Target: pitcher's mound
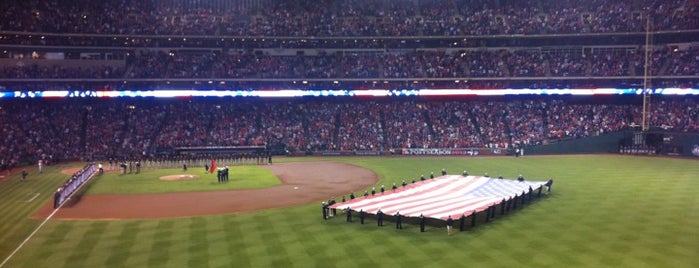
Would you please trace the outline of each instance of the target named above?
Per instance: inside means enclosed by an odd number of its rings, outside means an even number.
[[[89,195],[81,196],[80,201],[69,207],[63,206],[53,218],[68,219],[149,219],[226,214],[317,203],[330,197],[340,197],[348,193],[360,191],[375,184],[379,179],[377,174],[365,168],[344,163],[319,161],[321,162],[300,162],[278,163],[262,166],[271,171],[278,177],[282,184],[260,189],[250,189],[150,194],[121,195],[111,194]],[[35,214],[34,219],[45,219],[54,212],[53,202],[48,202]],[[191,176],[185,174],[176,176]]]
[[[170,181],[185,180],[192,180],[197,179],[200,177],[198,175],[182,174],[178,175],[175,175],[163,176],[158,179],[163,180]]]

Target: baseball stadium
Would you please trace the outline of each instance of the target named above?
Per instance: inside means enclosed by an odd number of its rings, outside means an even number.
[[[132,0],[76,1],[5,0],[0,9],[0,261],[1,267],[664,267],[699,267],[699,50],[699,2],[689,0],[667,1],[643,0],[377,0],[319,1],[297,0]]]

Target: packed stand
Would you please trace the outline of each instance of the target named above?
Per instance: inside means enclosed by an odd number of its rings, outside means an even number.
[[[561,100],[554,100],[547,104],[545,119],[548,124],[546,136],[552,139],[575,138],[593,136],[625,129],[629,127],[632,123],[639,124],[640,120],[640,115],[634,116],[631,111],[632,105],[594,104],[571,104]]]
[[[0,77],[4,78],[27,79],[54,79],[77,78],[105,79],[116,78],[123,78],[125,70],[125,67],[111,66],[81,66],[75,67],[60,65],[41,65],[33,64],[28,66],[21,65],[15,66],[5,66],[0,69]]]
[[[41,159],[47,165],[52,164],[60,159],[71,158],[82,154],[81,149],[83,142],[81,134],[83,124],[83,113],[81,105],[49,105],[36,107],[29,102],[8,102],[0,105],[0,122],[5,141],[0,146],[0,163],[5,169],[21,163],[30,162],[34,163]]]
[[[695,132],[699,131],[699,103],[698,103],[692,99],[686,99],[684,100],[668,101],[664,100],[653,102],[651,106],[653,110],[650,114],[650,125],[669,130],[684,132]],[[639,120],[641,119],[637,116],[642,112],[640,107],[633,107],[634,120]]]
[[[640,76],[644,74],[644,52],[639,49],[625,49],[609,50],[598,48],[583,53],[582,49],[562,49],[537,49],[515,50],[474,50],[449,52],[445,50],[421,51],[354,53],[334,53],[326,55],[273,56],[264,54],[246,53],[221,54],[208,52],[188,53],[141,50],[129,54],[125,62],[126,67],[117,67],[94,65],[75,67],[56,65],[7,66],[0,68],[0,78],[27,79],[46,78],[50,79],[77,78],[102,79],[124,78],[131,79],[278,79],[407,79],[468,78],[583,77],[617,77]],[[666,47],[655,48],[650,55],[651,66],[650,74],[668,76],[694,76],[699,68],[699,49],[694,45],[682,49]]]
[[[485,144],[479,130],[475,122],[478,115],[468,112],[471,108],[472,103],[455,101],[450,101],[446,102],[432,102],[424,104],[428,112],[429,120],[435,133],[435,141],[434,146],[440,148],[459,148],[478,147],[482,148]]]
[[[83,33],[133,35],[177,35],[288,36],[436,36],[577,33],[643,32],[645,28],[645,17],[649,14],[653,18],[655,30],[678,30],[699,28],[698,5],[695,1],[652,1],[648,0],[616,2],[607,0],[521,1],[506,2],[478,0],[426,1],[393,0],[371,1],[276,1],[253,10],[217,10],[203,5],[199,7],[165,6],[154,0],[148,1],[116,0],[95,2],[84,0],[65,2],[31,0],[27,1],[12,0],[1,15],[5,18],[0,30],[55,33]]]
[[[338,149],[344,151],[364,150],[375,151],[384,151],[385,147],[383,126],[385,121],[383,116],[386,111],[382,104],[374,102],[368,102],[359,109],[352,103],[341,103],[339,108],[342,112],[338,113],[339,124],[338,133]]]
[[[387,148],[431,148],[430,144],[433,140],[424,110],[426,107],[422,104],[412,101],[404,101],[402,102],[392,102],[383,104],[386,124],[384,134]]]
[[[228,101],[188,100],[158,101],[141,100],[87,101],[74,105],[66,105],[61,101],[6,102],[0,109],[2,128],[7,137],[0,146],[1,162],[6,168],[20,163],[35,162],[41,159],[49,163],[64,159],[150,158],[178,147],[207,146],[283,146],[289,153],[321,151],[384,151],[403,148],[511,148],[516,145],[535,145],[562,139],[580,138],[628,129],[641,123],[641,103],[581,102],[543,98],[523,98],[512,100],[433,100],[403,99],[368,101],[364,100],[310,100],[286,101],[232,100]],[[664,98],[653,102],[651,114],[651,126],[672,131],[687,132],[699,132],[699,103],[696,98],[682,99]]]

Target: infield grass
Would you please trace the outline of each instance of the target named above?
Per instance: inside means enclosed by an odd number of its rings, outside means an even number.
[[[93,182],[85,186],[85,194],[135,194],[209,191],[240,189],[254,189],[270,187],[281,183],[277,177],[269,170],[258,166],[231,166],[229,169],[229,182],[219,184],[216,173],[208,173],[198,168],[185,171],[181,169],[145,169],[139,174],[132,173],[122,174],[118,172],[107,172],[100,176],[95,177]],[[163,176],[170,176],[172,175],[191,175],[198,176],[198,179],[168,181],[159,179]]]
[[[322,221],[319,202],[302,206],[228,215],[156,220],[83,221],[50,220],[4,267],[466,267],[699,267],[699,235],[699,160],[603,155],[508,158],[393,157],[275,159],[275,161],[341,161],[366,167],[375,171],[381,178],[377,185],[387,185],[445,169],[452,174],[467,170],[470,174],[513,177],[521,173],[530,180],[555,179],[551,194],[505,216],[498,216],[491,222],[448,237],[443,226],[428,226],[426,233],[420,233],[417,226],[404,224],[404,230],[396,230],[389,221],[382,229],[374,221],[346,223],[343,217]],[[14,179],[0,183],[0,254],[3,260],[31,231],[38,221],[28,219],[38,206],[51,199],[44,195],[31,202],[23,202],[35,191],[51,191],[66,178],[53,170],[39,180],[21,184]],[[97,180],[94,187],[100,187],[107,180]]]

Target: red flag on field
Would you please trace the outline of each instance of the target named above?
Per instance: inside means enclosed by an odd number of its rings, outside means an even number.
[[[211,161],[210,171],[209,169],[210,173],[214,173],[215,169],[216,171],[217,166],[216,162],[213,158]]]

